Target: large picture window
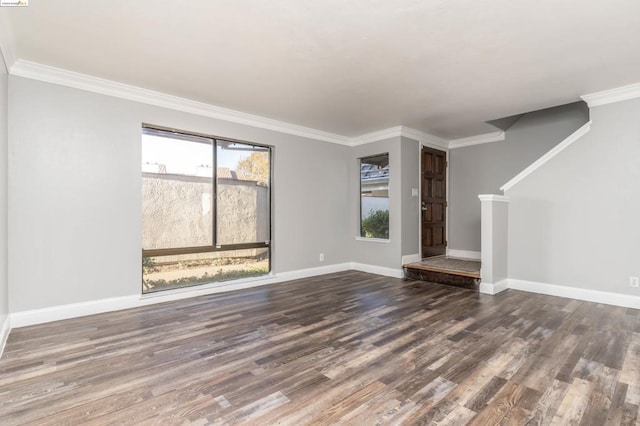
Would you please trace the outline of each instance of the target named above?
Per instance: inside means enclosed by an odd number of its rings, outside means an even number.
[[[270,270],[271,198],[271,148],[263,145],[166,130],[144,126],[142,133],[142,234],[143,293],[268,274]]]
[[[360,162],[360,237],[366,238],[385,239],[389,239],[389,154],[386,153],[362,158],[358,162]]]

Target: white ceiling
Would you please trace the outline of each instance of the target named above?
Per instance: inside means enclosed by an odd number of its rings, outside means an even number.
[[[27,8],[1,8],[9,23],[14,58],[31,61],[350,137],[401,125],[449,139],[496,131],[484,121],[576,101],[583,95],[640,81],[640,1],[636,0],[392,0],[193,0],[189,1],[127,0],[94,1],[80,0],[31,0]]]

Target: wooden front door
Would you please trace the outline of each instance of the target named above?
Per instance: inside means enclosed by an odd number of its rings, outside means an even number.
[[[446,238],[446,209],[447,205],[446,196],[446,153],[435,149],[423,147],[421,157],[422,191],[421,198],[422,258],[445,254],[447,245]]]

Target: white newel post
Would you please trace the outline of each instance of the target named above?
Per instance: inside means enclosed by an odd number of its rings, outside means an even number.
[[[481,280],[479,292],[489,294],[494,294],[507,289],[508,268],[507,263],[508,229],[508,198],[502,195],[486,194],[480,194],[479,198],[481,202]]]

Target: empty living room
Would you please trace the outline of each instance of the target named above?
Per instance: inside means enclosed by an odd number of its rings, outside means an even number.
[[[0,425],[467,425],[640,425],[640,1],[514,0],[194,1],[188,2],[47,0],[0,0]]]

